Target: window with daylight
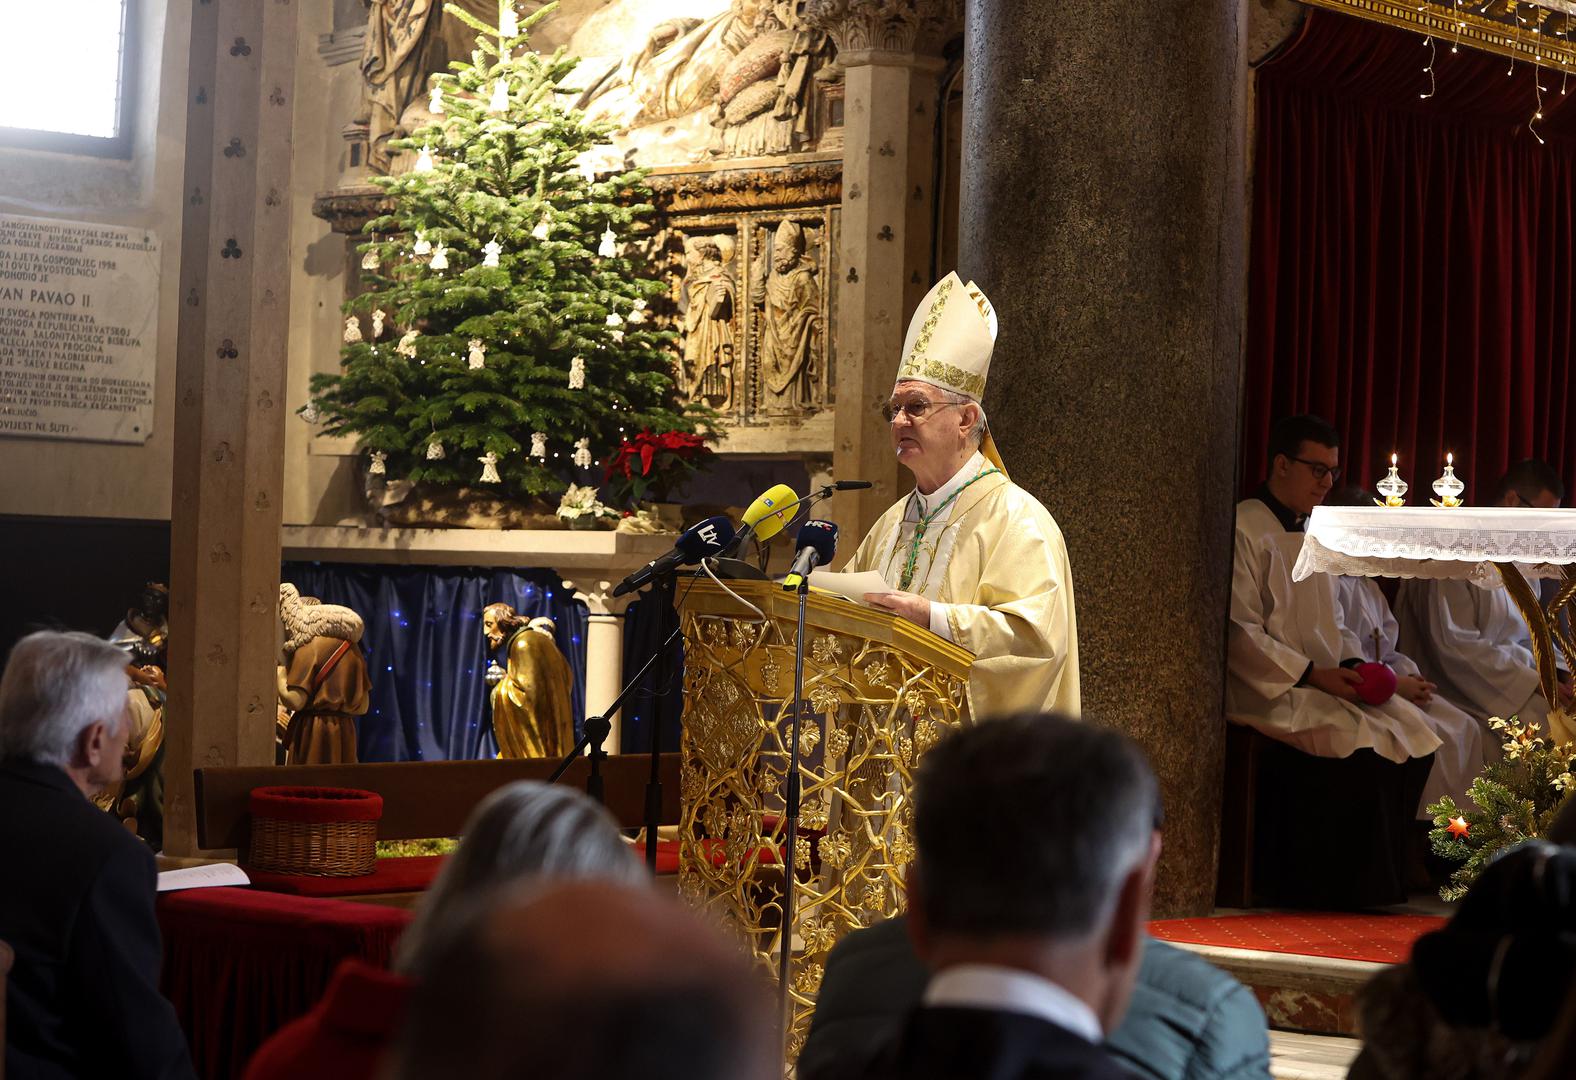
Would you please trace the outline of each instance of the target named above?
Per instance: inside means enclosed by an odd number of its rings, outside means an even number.
[[[134,0],[71,0],[67,4],[5,0],[4,28],[0,35],[0,145],[21,146],[62,152],[124,156],[129,152],[130,45]]]

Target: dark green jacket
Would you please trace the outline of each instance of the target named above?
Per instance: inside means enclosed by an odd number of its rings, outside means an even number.
[[[1107,1039],[1107,1049],[1135,1076],[1150,1080],[1264,1080],[1270,1076],[1267,1026],[1263,1011],[1250,991],[1233,977],[1191,953],[1148,938],[1132,999],[1123,1022]],[[845,1072],[849,1059],[869,1058],[897,1034],[907,1013],[920,1003],[929,974],[910,946],[903,917],[850,933],[829,955],[810,1032],[798,1062],[798,1076],[812,1080],[835,1063]]]

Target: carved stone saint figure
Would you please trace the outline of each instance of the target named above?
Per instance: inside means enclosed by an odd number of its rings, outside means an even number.
[[[683,317],[684,335],[682,377],[682,388],[689,399],[702,401],[715,408],[726,409],[732,401],[735,331],[734,326],[736,287],[726,265],[731,260],[734,249],[732,237],[707,237],[693,238],[686,243],[687,272],[684,281],[686,305]]]
[[[361,68],[365,82],[362,118],[368,125],[368,165],[375,174],[389,174],[393,156],[387,141],[410,133],[403,116],[409,107],[426,99],[429,75],[448,71],[449,60],[468,57],[474,48],[477,34],[460,20],[444,13],[444,0],[364,0],[370,5]],[[497,0],[456,0],[458,6],[492,26],[499,14]]]
[[[762,407],[765,412],[805,411],[821,405],[817,348],[821,327],[820,293],[812,260],[805,258],[805,239],[802,225],[786,219],[779,224],[769,250],[764,247],[753,271],[754,296],[763,309],[758,361],[763,385]]]
[[[563,757],[576,743],[572,712],[572,673],[553,636],[555,627],[553,620],[539,617],[526,621],[507,603],[490,604],[483,610],[483,631],[490,647],[496,649],[507,640],[505,676],[495,684],[490,694],[494,738],[502,758]]]
[[[715,156],[738,157],[783,153],[802,148],[811,136],[809,102],[813,76],[830,60],[833,51],[825,33],[806,24],[798,12],[795,0],[773,0],[761,4],[750,23],[750,36],[736,51],[721,73],[711,123],[715,129],[710,150]]]

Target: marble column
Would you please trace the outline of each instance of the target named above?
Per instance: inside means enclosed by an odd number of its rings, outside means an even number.
[[[851,552],[877,517],[895,501],[903,487],[887,430],[876,411],[890,394],[909,315],[930,286],[935,124],[943,62],[934,53],[949,16],[956,17],[956,5],[929,0],[807,0],[804,18],[830,33],[838,49],[838,63],[844,70],[844,157],[841,202],[841,238],[838,256],[837,365],[833,468],[837,478],[872,480],[871,490],[842,493],[821,511],[839,525],[844,552]]]
[[[1244,5],[1242,0],[1207,0],[1168,7],[1164,18],[1115,18],[1110,5],[1092,0],[968,0],[965,44],[966,82],[961,231],[962,273],[980,283],[1002,320],[985,404],[1012,478],[1046,502],[1067,536],[1075,582],[1085,718],[1122,729],[1143,744],[1160,776],[1168,817],[1156,910],[1174,915],[1208,912],[1215,890],[1224,730],[1221,710],[1225,621],[1228,609],[1244,299]]]
[[[623,672],[622,668],[625,610],[632,597],[615,599],[610,595],[614,582],[602,581],[579,583],[565,581],[565,586],[574,589],[575,598],[587,604],[590,613],[586,642],[586,674],[585,703],[587,716],[595,716],[614,701],[622,688]],[[621,711],[608,717],[611,729],[602,747],[610,754],[622,752]]]
[[[289,206],[297,5],[286,3],[194,4],[190,53],[180,290],[183,300],[177,338],[177,398],[172,513],[170,693],[166,749],[165,851],[186,856],[196,852],[193,768],[214,765],[252,765],[272,763],[279,636],[277,613],[282,495],[287,316],[291,266]]]

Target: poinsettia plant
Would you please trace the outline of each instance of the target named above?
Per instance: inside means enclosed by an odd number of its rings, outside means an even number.
[[[665,501],[699,471],[709,466],[715,456],[703,436],[682,431],[652,432],[646,429],[622,443],[604,462],[604,484],[609,505],[630,509],[645,501]]]

